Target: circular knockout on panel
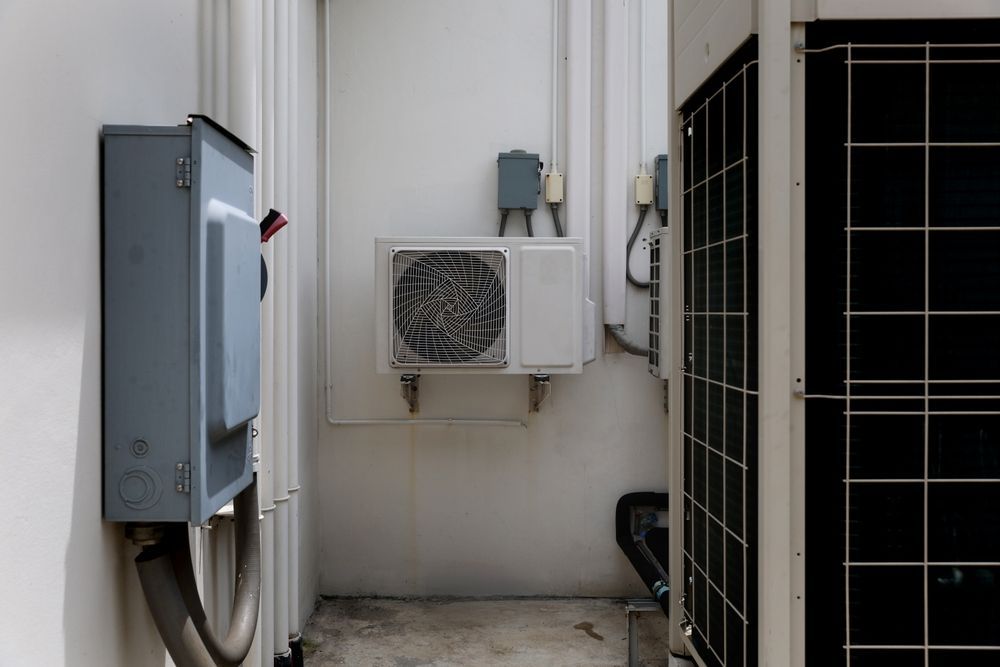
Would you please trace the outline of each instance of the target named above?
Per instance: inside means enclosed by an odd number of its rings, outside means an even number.
[[[130,468],[122,476],[119,486],[119,492],[124,502],[129,508],[139,510],[149,509],[158,503],[162,492],[162,485],[158,474],[150,468],[143,466]]]

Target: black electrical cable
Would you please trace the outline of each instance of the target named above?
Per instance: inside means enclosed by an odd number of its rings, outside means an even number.
[[[641,206],[640,213],[636,224],[627,244],[626,259],[626,275],[628,282],[637,287],[642,288],[648,288],[650,283],[637,280],[632,274],[630,266],[630,257],[633,246],[641,230],[647,212],[648,206]]]
[[[526,229],[528,237],[534,237],[532,228],[531,219],[532,214],[530,209],[524,209],[525,221]]]
[[[508,216],[509,212],[505,209],[501,209],[501,214],[499,236],[502,237],[505,235],[505,229]]]
[[[559,218],[558,211],[558,204],[552,204],[551,208],[553,220],[556,231],[557,237],[564,237],[565,235]]]

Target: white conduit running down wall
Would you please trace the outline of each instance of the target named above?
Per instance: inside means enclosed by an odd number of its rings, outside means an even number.
[[[257,637],[246,664],[273,665],[276,655],[287,659],[289,638],[298,635],[298,539],[298,369],[297,212],[298,60],[297,55],[298,3],[270,0],[220,2],[203,11],[203,56],[202,110],[256,148],[255,213],[259,219],[271,207],[288,214],[290,225],[261,247],[270,273],[267,295],[261,305],[261,413],[257,420],[258,436],[254,442],[261,513],[262,582],[260,618]],[[227,608],[231,600],[213,600],[213,606]],[[216,576],[233,576],[219,571]]]

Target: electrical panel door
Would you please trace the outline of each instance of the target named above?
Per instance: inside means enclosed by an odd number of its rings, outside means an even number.
[[[260,229],[253,217],[253,158],[249,147],[205,117],[192,117],[187,124],[175,127],[107,126],[103,128],[103,323],[104,517],[114,521],[185,521],[202,524],[252,480],[252,419],[258,414],[260,399]]]

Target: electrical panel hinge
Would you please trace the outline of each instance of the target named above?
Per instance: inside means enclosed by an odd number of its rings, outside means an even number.
[[[191,187],[191,157],[177,157],[175,163],[175,183],[177,187]]]
[[[175,489],[177,492],[190,493],[191,489],[191,467],[190,463],[178,462],[175,467]]]

